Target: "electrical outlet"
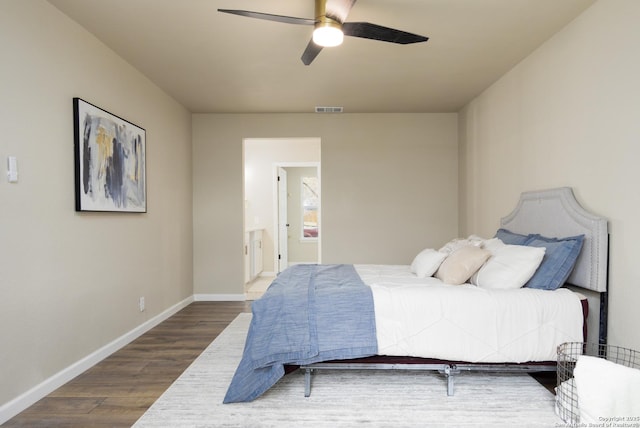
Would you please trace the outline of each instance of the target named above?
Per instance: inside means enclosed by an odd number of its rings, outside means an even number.
[[[140,312],[143,312],[145,309],[145,299],[144,297],[140,297],[139,300],[139,308]]]

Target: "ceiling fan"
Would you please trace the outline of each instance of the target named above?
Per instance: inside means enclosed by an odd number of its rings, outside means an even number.
[[[366,22],[345,22],[347,15],[357,0],[315,0],[315,18],[300,18],[242,10],[218,9],[219,12],[228,13],[248,17],[284,23],[314,26],[313,38],[308,44],[301,58],[304,65],[309,65],[316,57],[324,47],[336,46],[342,43],[344,35],[355,37],[364,38],[399,44],[409,44],[428,41],[428,37],[418,35]]]

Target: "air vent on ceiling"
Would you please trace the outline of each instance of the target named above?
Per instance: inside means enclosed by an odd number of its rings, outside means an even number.
[[[318,113],[342,113],[343,111],[343,107],[339,107],[321,106],[316,106],[315,108],[315,112]]]

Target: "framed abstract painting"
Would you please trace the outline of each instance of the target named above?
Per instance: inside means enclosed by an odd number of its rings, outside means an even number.
[[[89,103],[79,98],[73,98],[74,120],[75,176],[76,211],[125,212],[146,212],[146,131],[138,126]]]

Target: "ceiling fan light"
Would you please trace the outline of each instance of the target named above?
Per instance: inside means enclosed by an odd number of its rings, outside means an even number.
[[[342,30],[338,27],[334,25],[329,25],[323,24],[318,26],[314,29],[313,36],[313,42],[319,46],[328,47],[333,47],[342,44],[344,37]]]

